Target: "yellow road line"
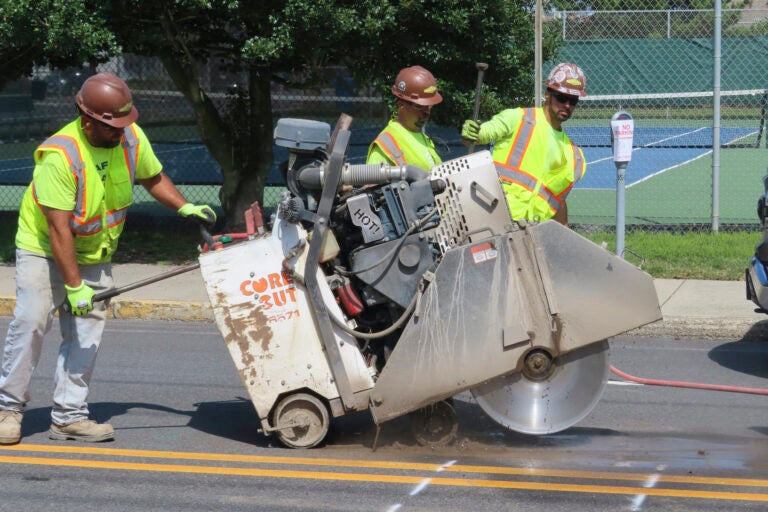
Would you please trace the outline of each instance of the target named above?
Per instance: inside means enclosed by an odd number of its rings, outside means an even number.
[[[0,463],[102,469],[197,474],[210,474],[270,478],[285,478],[342,481],[360,481],[373,483],[418,484],[424,480],[423,476],[414,476],[286,470],[270,470],[264,469],[141,463],[37,457],[13,456],[0,456]],[[430,485],[484,488],[530,490],[557,492],[588,493],[624,495],[637,495],[723,500],[768,502],[768,494],[724,492],[696,490],[592,485],[536,482],[526,482],[430,477]]]
[[[426,471],[435,471],[441,464],[414,463],[391,461],[368,461],[352,459],[338,459],[276,456],[243,455],[218,453],[123,449],[83,446],[68,446],[20,444],[8,446],[0,446],[0,454],[3,450],[12,451],[110,456],[227,462],[304,465],[328,467],[343,467],[377,469],[392,469]],[[519,468],[495,466],[474,466],[457,464],[441,469],[446,472],[461,473],[477,473],[507,475],[628,481],[645,481],[648,477],[647,473],[602,472],[542,469],[538,468]],[[658,482],[749,487],[768,487],[768,479],[752,479],[664,475],[658,475]]]

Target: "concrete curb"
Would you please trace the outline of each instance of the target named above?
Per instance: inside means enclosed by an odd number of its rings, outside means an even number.
[[[711,318],[695,317],[681,317],[669,316],[657,322],[627,332],[625,335],[647,337],[668,337],[680,339],[719,339],[742,340],[768,340],[768,320],[757,321],[752,317]]]
[[[111,299],[108,305],[108,318],[175,321],[208,322],[215,321],[213,311],[209,304],[189,302],[161,300]],[[12,316],[15,305],[15,296],[0,296],[0,316]]]

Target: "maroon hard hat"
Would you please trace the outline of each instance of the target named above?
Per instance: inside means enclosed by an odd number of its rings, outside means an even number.
[[[420,66],[414,66],[402,69],[398,74],[392,89],[393,95],[399,98],[416,104],[428,106],[437,104],[442,101],[442,96],[438,93],[437,83],[433,75],[427,70]]]
[[[137,120],[138,112],[133,104],[131,92],[126,83],[114,74],[102,72],[88,78],[83,84],[80,90],[76,95],[76,102],[79,108],[87,115],[110,126],[117,128],[124,128]]]

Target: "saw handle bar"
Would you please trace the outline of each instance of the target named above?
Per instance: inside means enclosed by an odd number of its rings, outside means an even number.
[[[92,299],[93,303],[110,299],[123,293],[145,286],[188,272],[196,269],[200,266],[199,261],[191,264],[174,269],[121,287],[113,288],[95,294]],[[214,238],[208,230],[209,223],[201,219],[199,223],[200,232],[204,242],[211,248],[214,246]],[[61,307],[64,312],[71,313],[71,305],[65,300]]]

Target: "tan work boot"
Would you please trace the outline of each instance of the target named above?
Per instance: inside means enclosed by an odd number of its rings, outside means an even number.
[[[100,442],[114,439],[114,428],[109,424],[101,424],[89,419],[83,419],[67,425],[63,426],[52,424],[49,431],[49,438],[53,440],[72,440],[88,442]]]
[[[19,442],[21,437],[21,429],[22,413],[20,412],[8,410],[0,410],[0,444],[15,444]]]

